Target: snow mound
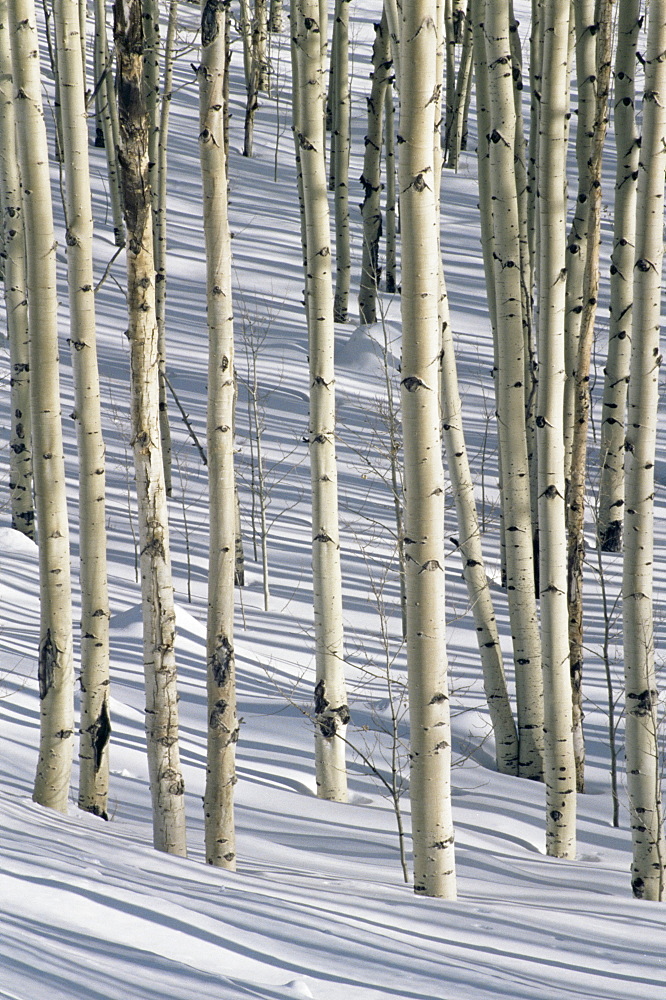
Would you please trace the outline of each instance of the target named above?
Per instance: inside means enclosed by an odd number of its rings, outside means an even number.
[[[383,376],[386,364],[392,372],[399,370],[400,346],[400,331],[397,327],[387,323],[378,322],[373,324],[358,326],[344,343],[337,346],[336,353],[336,366],[350,369],[354,372]]]

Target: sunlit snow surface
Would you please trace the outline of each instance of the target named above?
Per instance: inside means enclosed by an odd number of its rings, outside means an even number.
[[[174,406],[171,410],[177,458],[171,511],[178,626],[182,756],[187,792],[189,861],[153,852],[144,742],[140,599],[135,573],[135,516],[127,510],[131,486],[127,358],[121,257],[97,295],[109,491],[108,518],[113,651],[111,822],[80,814],[73,795],[68,817],[52,814],[31,803],[38,731],[36,664],[39,607],[36,547],[10,529],[5,505],[0,526],[0,1000],[228,1000],[313,997],[319,1000],[494,1000],[656,1000],[666,994],[666,917],[662,906],[632,900],[629,887],[630,838],[623,790],[619,831],[611,828],[605,683],[598,653],[603,621],[598,586],[589,572],[587,715],[589,793],[580,799],[578,860],[564,863],[544,857],[544,788],[495,774],[472,622],[453,545],[449,566],[449,614],[456,759],[454,791],[459,898],[455,903],[416,898],[402,880],[392,806],[362,759],[350,750],[350,805],[324,803],[314,796],[311,724],[307,716],[313,681],[307,449],[307,343],[301,306],[302,277],[288,108],[287,35],[272,44],[277,86],[258,111],[255,159],[241,158],[243,106],[240,54],[233,57],[231,161],[237,364],[240,379],[237,436],[248,584],[239,595],[236,631],[241,738],[238,747],[237,825],[238,873],[228,874],[203,865],[206,555],[205,471]],[[384,347],[392,386],[397,377],[399,304],[384,298],[384,328],[337,327],[340,493],[350,698],[353,718],[348,737],[387,774],[388,741],[378,733],[389,717],[377,599],[392,552],[386,437]],[[478,501],[485,505],[487,566],[493,582],[498,578],[496,458],[490,339],[475,217],[475,137],[457,175],[443,177],[444,254]],[[169,368],[171,380],[200,440],[205,440],[206,329],[196,132],[197,93],[190,64],[196,54],[182,50],[172,111],[169,268]],[[263,611],[260,555],[255,561],[251,538],[250,448],[246,384],[252,347],[256,346],[270,507],[270,610]],[[350,178],[358,201],[371,23],[380,12],[367,1],[352,3],[355,133]],[[74,569],[78,558],[75,443],[66,311],[62,308],[62,371]],[[101,152],[92,148],[98,277],[113,254]],[[397,689],[405,682],[393,563],[383,587]],[[657,464],[658,540],[663,554],[663,462]],[[504,595],[493,586],[506,653],[510,647]],[[604,567],[614,602],[619,580],[620,557],[609,557]],[[613,607],[612,674],[619,686],[621,669]],[[7,391],[0,397],[0,427],[10,424]],[[657,596],[663,597],[663,559],[657,562]],[[2,376],[8,390],[8,358],[3,345]],[[2,453],[4,496],[7,482],[7,446]],[[356,213],[353,236],[358,260],[360,239]],[[184,28],[193,27],[195,14],[183,11]],[[606,253],[610,215],[603,224]],[[401,802],[409,825],[408,797]]]

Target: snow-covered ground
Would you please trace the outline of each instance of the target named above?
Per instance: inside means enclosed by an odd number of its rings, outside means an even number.
[[[243,102],[240,54],[233,61],[231,167],[240,397],[237,436],[248,584],[238,595],[236,643],[241,726],[237,795],[238,872],[232,875],[203,865],[203,793],[205,762],[205,674],[206,538],[205,469],[173,407],[176,485],[171,507],[178,628],[182,753],[187,798],[189,859],[176,859],[153,852],[144,742],[140,611],[131,499],[127,355],[121,258],[97,294],[109,483],[108,519],[113,648],[111,818],[107,824],[72,807],[65,817],[31,803],[38,730],[38,574],[36,546],[10,529],[6,504],[0,515],[0,1000],[169,1000],[314,997],[318,1000],[494,1000],[658,1000],[666,995],[666,913],[663,906],[632,900],[629,885],[630,840],[622,777],[620,829],[611,826],[606,682],[599,654],[604,618],[592,568],[589,573],[587,695],[588,793],[581,797],[577,861],[560,862],[544,856],[544,788],[495,773],[474,633],[455,551],[450,558],[448,607],[457,764],[453,775],[459,898],[455,903],[419,898],[403,883],[393,806],[363,756],[389,774],[387,655],[398,701],[404,694],[405,664],[402,653],[381,398],[386,380],[374,346],[378,332],[338,326],[339,459],[346,625],[352,722],[348,737],[364,756],[349,750],[351,804],[324,803],[314,796],[312,729],[307,713],[313,685],[313,667],[307,450],[307,373],[299,231],[288,114],[288,53],[285,36],[275,47],[276,88],[258,112],[254,159],[241,158]],[[479,503],[484,503],[489,572],[498,577],[496,465],[489,332],[478,243],[474,152],[464,154],[458,176],[444,175],[443,219],[444,253]],[[169,373],[181,401],[201,439],[205,433],[206,328],[196,124],[197,95],[185,31],[172,113],[169,260]],[[270,500],[270,608],[263,608],[261,565],[252,548],[251,455],[245,380],[253,345],[257,356]],[[355,125],[351,185],[360,174],[369,47],[378,4],[352,3]],[[62,309],[63,408],[72,503],[73,567],[77,561],[76,462],[66,309]],[[101,151],[91,148],[98,229],[96,240],[99,277],[114,253]],[[603,562],[609,594],[611,673],[619,695],[621,671],[616,598],[621,561],[612,555]],[[0,426],[8,427],[8,361],[3,344]],[[510,649],[505,596],[493,585],[505,651]],[[663,465],[658,470],[658,543],[664,553]],[[398,732],[400,765],[407,783],[404,711]],[[385,299],[386,320],[399,326],[399,303]],[[657,597],[663,600],[664,562],[657,560]],[[356,259],[361,255],[357,213],[354,232]],[[1,455],[6,497],[7,440]],[[400,801],[409,828],[408,795]]]

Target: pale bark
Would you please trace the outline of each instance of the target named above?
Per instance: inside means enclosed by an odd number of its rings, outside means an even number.
[[[26,276],[26,253],[21,186],[19,172],[15,114],[12,90],[11,56],[7,4],[7,0],[0,0],[0,208],[2,212],[2,230],[0,244],[3,266],[4,294],[10,357],[10,383],[11,419],[9,464],[10,468],[9,484],[12,527],[33,539],[35,534],[33,491],[31,426],[29,340]]]
[[[146,727],[150,784],[153,808],[153,842],[156,849],[184,856],[186,852],[184,786],[179,757],[175,641],[175,612],[170,557],[167,507],[162,457],[160,446],[157,325],[156,321],[151,197],[148,179],[148,117],[143,93],[142,62],[143,38],[140,0],[116,0],[114,7],[114,33],[116,42],[120,137],[119,156],[127,237],[128,301],[132,404],[132,434],[137,488],[144,640],[144,668],[146,687]]]
[[[397,286],[397,209],[395,146],[395,114],[394,95],[395,73],[387,87],[385,99],[385,121],[384,134],[385,156],[385,214],[386,234],[385,283],[387,292],[395,294]],[[393,44],[391,44],[392,60],[395,66],[393,50]]]
[[[582,671],[583,667],[583,568],[585,556],[584,529],[586,497],[587,449],[590,412],[590,372],[599,286],[599,259],[601,232],[602,190],[602,157],[607,128],[607,111],[611,64],[612,0],[599,0],[597,7],[598,18],[596,68],[596,93],[591,140],[587,165],[587,238],[585,252],[586,261],[582,291],[582,311],[577,354],[572,375],[574,386],[574,414],[570,469],[566,503],[568,542],[568,588],[570,665],[573,702],[573,738],[578,791],[584,791],[585,745],[583,731]]]
[[[257,87],[260,92],[269,93],[270,89],[270,78],[267,47],[268,43],[268,13],[267,0],[254,0],[253,33],[252,37],[253,49],[253,59],[257,68]]]
[[[334,184],[336,277],[335,282],[334,313],[335,321],[347,322],[351,271],[351,258],[349,200],[350,116],[351,92],[349,74],[349,0],[336,0],[332,52],[335,65],[331,74],[334,141],[332,145],[333,151],[331,155]]]
[[[539,356],[539,381],[537,405],[538,472],[541,610],[545,713],[546,853],[559,857],[576,857],[576,780],[572,733],[572,706],[567,627],[567,562],[565,516],[565,458],[562,428],[565,373],[565,299],[566,217],[565,180],[569,9],[553,0],[544,3],[544,52],[540,123],[539,165],[540,299],[538,342]]]
[[[203,0],[201,64],[198,71],[200,94],[200,122],[199,141],[203,186],[203,212],[207,270],[207,309],[209,342],[208,399],[207,429],[210,503],[208,614],[207,639],[208,740],[206,786],[204,799],[206,862],[235,871],[236,859],[233,797],[236,780],[235,751],[239,730],[236,708],[234,639],[233,635],[236,515],[233,442],[235,388],[231,267],[231,239],[228,222],[228,185],[223,137],[224,123],[225,28],[226,10],[215,0]]]
[[[345,690],[335,434],[334,332],[329,220],[324,145],[323,45],[320,29],[320,10],[318,0],[292,0],[292,59],[297,65],[298,93],[296,97],[295,126],[300,153],[305,223],[307,316],[308,322],[310,378],[310,418],[309,435],[312,493],[313,580],[316,665],[315,707],[315,749],[317,793],[322,798],[346,801],[347,793],[344,737],[349,716]]]
[[[566,374],[564,406],[565,471],[568,480],[571,469],[571,454],[573,438],[576,385],[575,374],[583,308],[583,290],[588,244],[589,212],[589,178],[588,169],[594,126],[597,64],[596,55],[597,29],[595,23],[595,0],[572,0],[572,9],[574,14],[575,50],[578,102],[576,126],[577,195],[574,214],[568,239],[566,265],[565,355]]]
[[[444,602],[444,488],[439,421],[439,268],[436,171],[434,160],[435,106],[437,51],[437,14],[435,0],[416,0],[403,6],[401,43],[402,59],[399,176],[403,257],[402,280],[402,405],[404,436],[405,538],[407,609],[407,639],[411,748],[411,798],[414,859],[414,886],[417,893],[455,899],[454,837],[451,810],[450,775],[451,752]]]
[[[614,72],[614,118],[616,157],[613,248],[610,275],[611,300],[608,351],[604,377],[600,450],[602,471],[599,491],[597,531],[602,551],[619,552],[622,547],[622,510],[624,503],[624,449],[627,388],[629,377],[633,296],[633,271],[635,240],[635,210],[640,146],[636,122],[635,103],[635,79],[637,64],[637,44],[641,22],[641,0],[619,0],[616,61]]]
[[[469,102],[472,78],[473,58],[473,31],[472,14],[471,8],[464,20],[464,31],[461,56],[451,114],[445,141],[446,162],[448,167],[457,172],[460,153],[466,146],[465,126],[466,120],[466,112]]]
[[[26,233],[34,480],[40,569],[40,635],[38,669],[40,704],[40,748],[33,795],[34,801],[62,812],[67,812],[74,738],[73,671],[73,650],[69,542],[60,402],[57,330],[56,245],[54,236],[47,142],[42,103],[38,36],[32,0],[10,0],[8,10],[20,169],[23,186],[23,207]]]
[[[518,738],[507,689],[498,629],[488,580],[484,564],[474,489],[468,458],[462,422],[462,411],[457,374],[457,367],[446,290],[439,307],[442,322],[441,393],[441,409],[443,436],[458,525],[457,545],[461,554],[462,568],[474,620],[482,667],[485,694],[495,741],[497,770],[501,773],[518,774]]]
[[[535,592],[529,469],[525,420],[525,341],[522,310],[521,250],[519,210],[514,164],[515,114],[509,34],[509,11],[492,2],[487,2],[485,20],[486,56],[489,71],[490,117],[488,140],[492,202],[492,239],[497,331],[497,358],[496,391],[502,475],[501,484],[509,609],[514,652],[519,744],[519,775],[540,779],[543,769],[543,696],[540,642]]]
[[[109,610],[107,582],[105,504],[105,452],[102,434],[99,376],[97,358],[92,243],[93,229],[86,111],[80,37],[79,0],[56,0],[54,7],[60,87],[65,188],[65,202],[70,320],[70,340],[75,388],[75,405],[79,466],[79,528],[81,607],[81,721],[79,807],[107,819],[109,771],[108,746],[110,733],[109,656]]]
[[[117,159],[117,152],[119,140],[118,112],[112,72],[112,60],[109,54],[106,19],[106,9],[104,0],[94,0],[95,35],[94,46],[94,65],[97,117],[102,132],[107,164],[109,186],[115,245],[122,247],[125,242],[119,170]]]
[[[390,41],[385,11],[380,23],[375,24],[375,37],[372,60],[373,66],[371,91],[368,101],[368,129],[365,139],[363,170],[360,180],[364,193],[361,211],[363,226],[362,264],[359,288],[359,315],[361,323],[373,324],[377,318],[377,291],[380,278],[379,247],[382,230],[381,197],[381,155],[383,139],[383,120],[392,64],[390,56]]]
[[[395,80],[397,92],[400,90],[400,69],[401,65],[400,54],[400,13],[398,0],[384,0],[384,10],[386,14],[391,42],[391,47],[393,63],[395,68]]]
[[[269,32],[279,34],[284,30],[283,17],[283,0],[270,0],[268,28]]]
[[[632,888],[636,897],[652,900],[665,899],[665,861],[659,744],[657,737],[658,707],[654,659],[653,581],[654,562],[654,470],[659,389],[664,207],[666,152],[666,6],[653,2],[649,7],[642,134],[637,195],[633,322],[626,442],[623,597],[624,650],[626,697],[625,749],[633,847]]]
[[[153,127],[156,140],[151,145],[151,154],[156,156],[156,167],[150,184],[153,195],[153,223],[156,281],[156,311],[159,339],[158,343],[160,378],[160,426],[167,495],[172,495],[172,447],[167,398],[167,387],[165,379],[167,346],[166,339],[167,274],[166,266],[167,250],[167,157],[170,113],[173,85],[174,47],[178,17],[178,0],[170,0],[166,35],[162,55],[162,80],[160,89],[158,75],[157,82],[158,88]]]

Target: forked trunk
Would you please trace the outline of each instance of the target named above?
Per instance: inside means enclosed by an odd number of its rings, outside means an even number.
[[[166,495],[159,429],[158,338],[156,318],[151,197],[148,179],[148,119],[143,92],[142,56],[143,50],[142,12],[140,0],[116,0],[114,8],[120,135],[119,157],[127,238],[128,301],[132,404],[132,431],[138,504],[144,643],[144,667],[146,687],[146,726],[150,783],[153,808],[153,839],[156,849],[184,856],[186,852],[184,785],[180,764],[178,736],[178,703],[175,650],[175,612],[171,568]]]

